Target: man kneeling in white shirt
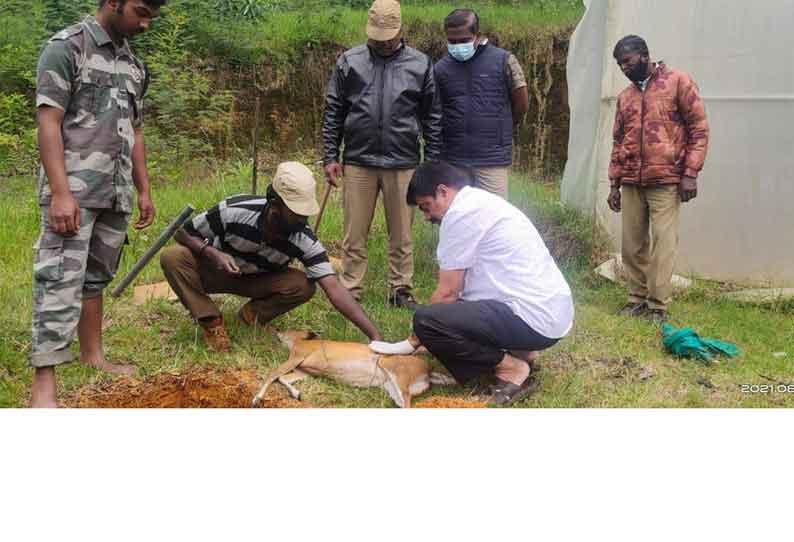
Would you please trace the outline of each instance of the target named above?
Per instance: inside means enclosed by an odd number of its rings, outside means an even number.
[[[573,323],[574,308],[570,289],[534,226],[524,213],[500,197],[472,186],[470,173],[444,162],[425,162],[416,169],[406,194],[408,204],[419,208],[430,223],[441,224],[437,256],[440,269],[438,283],[429,304],[417,308],[413,321],[414,336],[402,344],[412,351],[421,344],[447,368],[459,383],[463,384],[487,374],[495,375],[495,382],[487,392],[489,403],[496,405],[507,405],[531,393],[536,385],[529,366],[539,350],[549,348],[570,331]],[[372,343],[373,350],[389,353],[396,345]]]

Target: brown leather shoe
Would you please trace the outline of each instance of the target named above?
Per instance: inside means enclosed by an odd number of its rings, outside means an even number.
[[[204,331],[204,339],[207,346],[210,350],[217,352],[229,352],[231,344],[226,328],[225,328],[222,315],[209,321],[199,321]]]
[[[274,333],[275,329],[271,326],[265,323],[260,323],[258,316],[251,306],[250,307],[250,302],[243,305],[239,311],[238,316],[243,323],[250,326],[255,326],[267,332]]]

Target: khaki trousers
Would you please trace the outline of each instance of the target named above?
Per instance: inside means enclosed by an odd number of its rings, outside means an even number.
[[[284,271],[234,276],[210,267],[204,259],[197,260],[190,250],[180,245],[174,245],[163,250],[160,260],[166,279],[182,303],[196,320],[218,317],[222,313],[207,294],[214,293],[229,293],[251,298],[249,304],[256,316],[258,323],[263,324],[310,300],[316,290],[315,284],[309,281],[304,272],[296,269],[289,268]]]
[[[413,264],[412,228],[414,209],[406,204],[407,187],[415,169],[396,170],[391,169],[367,168],[351,165],[344,165],[343,185],[344,235],[342,246],[342,272],[339,282],[356,297],[360,299],[363,281],[367,268],[367,240],[373,218],[379,191],[382,195],[389,241],[389,256],[388,286],[391,292],[400,287],[412,288]]]
[[[508,201],[508,179],[509,167],[488,167],[486,168],[473,168],[477,183],[477,187],[497,195]]]
[[[621,191],[622,235],[622,258],[628,281],[629,302],[646,302],[649,308],[665,310],[672,297],[672,288],[671,281],[677,253],[679,233],[679,211],[681,203],[677,185],[664,185],[653,187],[639,187],[631,185],[622,185]]]

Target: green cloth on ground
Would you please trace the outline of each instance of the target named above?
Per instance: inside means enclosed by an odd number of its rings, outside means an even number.
[[[701,338],[692,328],[682,328],[677,330],[669,324],[663,324],[662,328],[663,336],[663,344],[668,351],[679,357],[695,358],[702,361],[710,362],[715,355],[724,355],[728,357],[735,357],[741,353],[736,345],[714,339],[709,339]]]

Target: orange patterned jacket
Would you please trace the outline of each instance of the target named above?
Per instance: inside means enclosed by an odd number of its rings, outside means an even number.
[[[646,89],[643,93],[637,84],[633,83],[618,95],[613,132],[613,147],[609,169],[610,185],[633,184],[639,185],[678,184],[682,176],[696,177],[703,166],[707,153],[709,130],[703,101],[700,96],[698,87],[688,74],[668,68],[664,63],[658,62],[647,83]]]

